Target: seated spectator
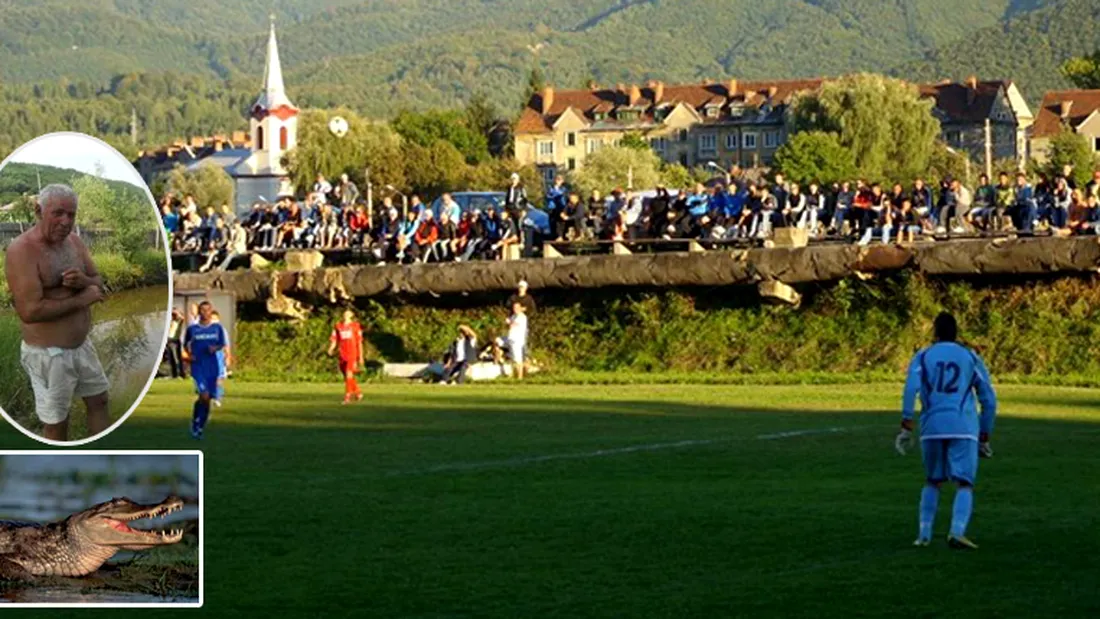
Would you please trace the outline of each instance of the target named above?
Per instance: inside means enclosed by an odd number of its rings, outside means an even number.
[[[1068,210],[1068,218],[1067,225],[1072,234],[1087,234],[1092,231],[1092,213],[1082,191],[1078,189],[1071,193],[1071,204]]]
[[[462,255],[456,258],[456,261],[466,261],[478,256],[488,240],[484,219],[479,209],[475,209],[465,213],[459,229],[460,238],[463,239],[462,246]]]
[[[510,215],[506,209],[502,209],[499,214],[498,239],[492,244],[492,257],[499,260],[505,258],[508,247],[519,244],[521,241],[518,228],[515,221]],[[576,194],[571,194],[571,196],[576,196]]]
[[[1053,189],[1051,193],[1049,212],[1049,219],[1051,227],[1056,231],[1068,231],[1068,224],[1069,212],[1073,202],[1073,197],[1065,177],[1058,177],[1055,181]]]
[[[922,230],[921,217],[912,206],[912,201],[910,197],[906,196],[902,198],[900,207],[892,217],[892,222],[897,232],[897,244],[912,244],[916,235],[920,234]]]
[[[348,246],[355,247],[361,247],[365,246],[370,237],[370,232],[371,224],[365,206],[360,204],[353,209],[349,207],[350,211],[346,217],[346,224],[348,231]]]
[[[415,260],[415,238],[418,228],[418,214],[413,210],[407,211],[405,220],[401,222],[398,231],[396,241],[397,251],[396,258],[399,262],[404,263],[406,259]]]
[[[215,228],[210,232],[206,248],[207,260],[205,264],[200,268],[200,272],[204,272],[210,269],[216,260],[223,258],[229,245],[229,231],[225,226],[225,221],[220,217],[215,217]]]
[[[439,261],[445,261],[452,260],[457,255],[458,231],[456,223],[452,220],[449,209],[443,209],[440,216],[438,240],[433,248],[436,256]]]
[[[414,242],[410,249],[411,253],[411,257],[413,261],[427,262],[430,258],[435,258],[435,253],[434,249],[439,237],[439,229],[430,209],[423,210],[421,219],[413,238]]]

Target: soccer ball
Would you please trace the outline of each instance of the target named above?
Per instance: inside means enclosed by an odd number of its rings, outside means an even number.
[[[337,137],[340,138],[344,137],[347,133],[349,129],[348,122],[342,117],[337,116],[330,119],[328,126],[331,133]]]

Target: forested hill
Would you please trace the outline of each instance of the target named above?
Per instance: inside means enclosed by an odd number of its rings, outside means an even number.
[[[273,0],[0,0],[0,121],[7,130],[0,138],[0,154],[42,131],[69,128],[97,134],[127,149],[131,110],[138,115],[139,145],[245,127],[244,111],[260,87],[269,10],[274,9],[288,92],[303,107],[345,105],[374,116],[387,116],[402,108],[455,107],[475,92],[485,93],[505,113],[517,112],[532,67],[539,66],[551,84],[575,88],[592,79],[605,84],[658,78],[668,81],[833,75],[854,71],[879,71],[928,80],[976,74],[984,78],[1014,77],[1034,102],[1046,88],[1066,86],[1055,68],[1065,57],[1100,46],[1096,0],[757,0],[750,3],[725,0]]]

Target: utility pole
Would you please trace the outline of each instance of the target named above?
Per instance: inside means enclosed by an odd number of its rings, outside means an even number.
[[[992,157],[992,147],[991,124],[990,120],[986,117],[984,124],[984,137],[985,159],[985,173],[988,178],[992,178],[992,166],[993,162]]]
[[[370,178],[370,168],[368,165],[365,169],[365,186],[368,215],[368,219],[372,227],[374,222],[373,213],[373,199],[372,184]]]
[[[130,134],[131,144],[136,146],[137,140],[137,124],[136,107],[132,106],[130,125]]]

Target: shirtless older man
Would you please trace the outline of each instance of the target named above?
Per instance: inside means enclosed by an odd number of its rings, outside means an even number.
[[[37,415],[44,425],[42,436],[50,440],[68,441],[69,412],[74,395],[83,399],[87,407],[88,436],[99,434],[110,425],[107,407],[109,382],[88,335],[92,326],[90,306],[104,299],[103,282],[84,243],[73,232],[79,199],[70,187],[53,183],[40,191],[36,208],[37,224],[13,241],[7,249],[6,275],[14,305],[22,324],[21,362],[31,381],[35,396]]]

